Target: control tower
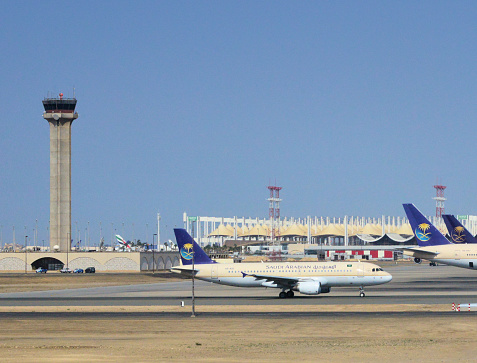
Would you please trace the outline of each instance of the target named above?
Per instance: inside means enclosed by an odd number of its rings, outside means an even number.
[[[49,122],[50,130],[50,251],[58,251],[65,252],[70,251],[71,245],[71,132],[72,121],[78,118],[78,113],[74,113],[77,101],[75,98],[63,98],[63,94],[59,93],[59,98],[46,98],[42,101],[45,110],[43,117]]]

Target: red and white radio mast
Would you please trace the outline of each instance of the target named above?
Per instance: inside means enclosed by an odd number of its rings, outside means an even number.
[[[446,186],[440,185],[433,185],[436,190],[436,197],[432,198],[437,201],[436,202],[436,218],[441,218],[444,213],[444,203],[446,199],[444,196],[444,191],[446,188]]]
[[[269,204],[269,216],[271,223],[271,243],[272,245],[276,243],[275,238],[279,236],[280,208],[280,202],[282,201],[279,196],[279,193],[282,188],[283,187],[271,186],[266,187],[270,190],[270,198],[268,198]]]

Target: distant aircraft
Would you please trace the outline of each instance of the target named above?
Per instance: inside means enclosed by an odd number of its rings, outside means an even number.
[[[451,238],[453,243],[477,243],[477,240],[453,215],[442,215],[447,228],[449,235]]]
[[[240,263],[220,264],[212,260],[184,229],[174,229],[178,247],[180,251],[182,266],[171,267],[171,272],[180,273],[188,277],[192,276],[192,259],[194,259],[194,275],[197,279],[225,285],[244,287],[263,287],[278,288],[282,290],[279,294],[279,298],[292,298],[295,291],[308,295],[317,295],[321,293],[329,293],[332,287],[359,286],[360,297],[365,297],[364,286],[378,285],[390,282],[393,279],[391,275],[375,264],[359,262],[294,262]]]
[[[412,204],[403,204],[403,206],[419,245],[417,248],[402,248],[404,253],[413,257],[416,263],[421,263],[421,259],[425,259],[434,262],[441,263],[458,267],[473,269],[477,268],[477,244],[455,244],[450,242],[438,229],[434,227],[420,211]]]
[[[120,235],[116,235],[115,238],[116,236],[117,241],[120,246],[121,247],[129,249],[131,249],[131,245],[123,239]]]

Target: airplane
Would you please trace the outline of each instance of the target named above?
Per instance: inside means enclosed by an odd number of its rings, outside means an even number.
[[[380,267],[372,263],[354,262],[288,262],[236,263],[224,264],[213,261],[185,230],[176,228],[174,231],[182,262],[181,266],[172,267],[170,271],[191,277],[193,272],[195,278],[206,281],[224,285],[243,287],[263,287],[278,288],[282,290],[279,294],[279,298],[294,298],[294,290],[306,295],[317,295],[321,293],[329,293],[332,287],[359,286],[359,297],[365,297],[364,286],[379,285],[392,281],[392,276]]]
[[[453,215],[442,215],[443,219],[446,225],[449,235],[451,238],[453,243],[477,243],[477,240]]]
[[[129,250],[131,249],[131,245],[123,239],[120,235],[117,235],[115,236],[117,241],[120,246],[120,247],[129,249]]]
[[[456,244],[452,243],[434,226],[426,218],[413,204],[403,204],[403,206],[419,245],[419,247],[413,248],[400,248],[404,253],[414,258],[414,262],[421,263],[422,258],[435,263],[440,263],[463,268],[473,269],[477,269],[477,244]]]

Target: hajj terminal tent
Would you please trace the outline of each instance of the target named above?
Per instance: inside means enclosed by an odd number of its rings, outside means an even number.
[[[382,233],[382,228],[380,225],[370,224],[368,222],[358,234],[368,235],[375,236],[380,236],[384,233]]]
[[[348,233],[348,237],[358,238],[365,243],[379,243],[380,240],[390,243],[394,241],[398,244],[406,243],[411,240],[414,235],[409,224],[403,224],[398,228],[390,224],[385,226],[386,234],[382,237],[382,225],[369,223],[362,227],[352,224],[348,224],[347,229]],[[316,238],[337,237],[345,237],[345,225],[331,223],[325,226],[317,225],[311,225],[311,235]],[[291,226],[285,227],[281,227],[279,232],[277,228],[275,235],[283,239],[284,244],[288,239],[296,241],[308,236],[308,226],[300,224],[292,224]],[[237,226],[237,237],[248,239],[253,238],[260,239],[270,237],[270,228],[266,225],[257,224],[250,229],[245,224],[241,227]],[[220,224],[218,228],[207,236],[213,237],[234,237],[234,228],[229,224]],[[387,237],[382,239],[385,235]]]
[[[295,224],[282,231],[281,231],[280,235],[283,237],[290,237],[307,236],[307,232],[303,230],[304,229],[300,227],[300,225]]]
[[[313,237],[328,237],[332,236],[339,237],[344,237],[345,235],[345,230],[343,225],[331,224],[327,225],[324,229],[315,234],[313,234]]]
[[[407,236],[413,236],[414,234],[410,225],[411,224],[405,223],[407,224],[404,224],[393,232],[396,234]]]
[[[237,234],[238,236],[243,235],[248,233],[249,231],[248,227],[245,225],[244,225],[241,227],[237,226]]]
[[[312,225],[311,228],[311,234],[314,235],[320,232],[324,227],[321,225]]]
[[[207,236],[212,237],[232,237],[234,236],[234,232],[233,227],[229,226],[231,225],[226,226],[222,224],[220,224],[218,228]]]
[[[266,226],[257,224],[252,228],[245,234],[245,233],[239,236],[241,237],[265,237],[270,235],[270,229]]]

